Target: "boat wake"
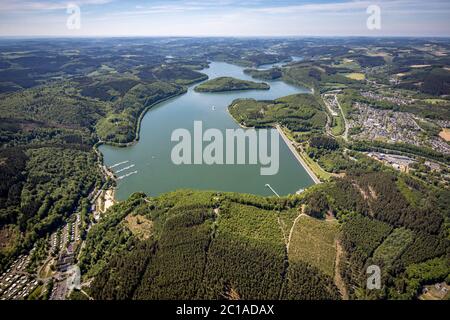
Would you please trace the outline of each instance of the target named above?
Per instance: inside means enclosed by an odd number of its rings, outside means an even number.
[[[121,162],[115,164],[111,166],[110,167],[110,168],[114,168],[123,164],[125,164],[129,162],[129,160]]]
[[[134,167],[136,165],[133,164],[131,165],[130,165],[121,169],[116,171],[116,173],[120,173],[121,172],[129,169]]]
[[[118,178],[116,179],[121,180],[125,178],[134,174],[138,173],[137,169],[136,171],[131,172],[124,175],[118,177]]]

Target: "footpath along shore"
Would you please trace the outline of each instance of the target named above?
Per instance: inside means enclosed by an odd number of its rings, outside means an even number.
[[[282,129],[280,125],[276,125],[276,128],[278,132],[285,142],[289,148],[290,150],[298,161],[304,168],[309,175],[311,177],[315,184],[320,184],[321,182],[320,180],[309,167],[307,164],[301,157],[298,153],[294,146],[292,142],[285,134]]]

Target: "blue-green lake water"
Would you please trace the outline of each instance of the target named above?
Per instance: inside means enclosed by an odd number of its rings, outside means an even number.
[[[197,84],[190,87],[187,93],[158,104],[146,113],[141,124],[139,143],[125,148],[102,145],[99,149],[104,157],[104,163],[120,177],[117,184],[116,197],[119,201],[125,199],[134,192],[142,191],[151,196],[155,196],[165,192],[188,188],[206,190],[231,191],[264,195],[273,195],[272,191],[264,185],[269,184],[281,195],[293,193],[314,183],[303,167],[298,162],[282,139],[276,133],[279,140],[279,170],[276,175],[268,176],[260,175],[260,164],[254,165],[245,164],[241,165],[205,165],[174,165],[171,160],[171,152],[176,143],[171,141],[171,135],[174,129],[183,128],[193,131],[194,121],[203,121],[203,132],[209,128],[216,128],[225,133],[225,129],[236,129],[240,127],[227,112],[227,108],[235,98],[254,98],[258,100],[274,99],[292,94],[309,92],[308,89],[292,86],[280,81],[268,81],[271,88],[265,91],[256,90],[219,93],[199,93],[192,90]],[[246,80],[255,80],[243,73],[242,67],[220,62],[212,62],[209,68],[202,70],[211,79],[222,76],[228,76]]]

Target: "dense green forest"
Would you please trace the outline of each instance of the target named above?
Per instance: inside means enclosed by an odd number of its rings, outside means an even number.
[[[245,73],[253,77],[254,78],[264,80],[273,80],[281,78],[283,74],[281,69],[279,68],[272,68],[267,70],[249,69],[245,69],[244,72]]]
[[[257,101],[253,99],[241,99],[233,101],[229,108],[230,113],[236,121],[245,126],[252,127],[265,127],[272,126],[276,124],[280,124],[285,126],[290,130],[299,132],[312,131],[316,131],[321,132],[325,126],[326,120],[326,114],[320,104],[312,94],[297,94],[270,101]]]
[[[448,221],[450,214],[446,200],[450,195],[448,190],[435,191],[428,188],[413,179],[404,177],[397,177],[387,172],[362,173],[357,171],[355,174],[338,180],[330,186],[328,193],[329,205],[343,224],[341,243],[346,253],[345,262],[341,269],[342,276],[351,290],[354,298],[400,298],[405,291],[404,287],[393,287],[398,277],[402,278],[406,268],[428,261],[436,257],[441,257],[448,263],[449,247],[448,224],[443,221]],[[383,290],[377,293],[364,291],[365,268],[372,264],[377,264],[383,267]],[[415,296],[420,292],[416,291],[410,298]]]
[[[81,210],[81,204],[93,192],[102,186],[106,180],[101,174],[98,164],[99,159],[92,147],[100,141],[111,143],[127,143],[139,138],[137,134],[140,118],[145,110],[160,101],[186,92],[184,85],[204,80],[208,77],[193,69],[205,66],[202,61],[185,61],[187,65],[175,64],[169,67],[154,67],[149,70],[139,69],[132,72],[125,69],[121,73],[113,72],[110,67],[93,65],[92,72],[79,73],[71,69],[57,69],[67,77],[44,84],[19,82],[26,87],[2,95],[0,101],[1,124],[0,174],[2,182],[0,188],[0,234],[1,238],[0,271],[4,270],[13,257],[30,249],[36,241],[54,231],[75,213]],[[24,58],[15,61],[27,61],[32,68],[39,68],[40,59]],[[143,78],[138,78],[143,71],[148,71]]]
[[[351,298],[380,298],[401,299],[418,297],[422,285],[444,280],[450,274],[448,229],[449,207],[441,201],[450,197],[447,189],[438,193],[413,180],[387,171],[364,173],[356,170],[352,175],[332,180],[299,196],[278,199],[228,193],[182,191],[174,192],[155,198],[147,198],[142,194],[136,194],[127,201],[114,207],[106,219],[92,230],[82,253],[81,265],[86,278],[95,277],[92,287],[94,297],[101,299],[279,299],[336,299],[341,297],[333,279],[305,261],[290,262],[287,258],[285,231],[299,213],[292,215],[292,211],[306,205],[306,213],[318,219],[324,219],[324,212],[336,217],[340,226],[339,241],[344,253],[338,269]],[[142,242],[134,235],[124,221],[127,215],[139,215],[153,222],[152,236]],[[366,268],[373,263],[382,268],[382,290],[365,290]],[[321,255],[320,251],[311,251],[309,255]],[[430,275],[416,271],[430,269]],[[415,193],[407,192],[403,183]]]
[[[52,232],[79,209],[79,203],[104,182],[97,165],[97,157],[92,148],[96,140],[91,127],[101,116],[101,103],[88,101],[82,98],[75,98],[70,94],[64,94],[67,87],[63,84],[37,89],[33,88],[15,93],[0,101],[3,119],[0,125],[2,147],[0,151],[0,172],[2,179],[0,198],[0,222],[2,237],[2,244],[5,248],[0,253],[0,270],[3,270],[13,257],[30,249],[37,240]]]
[[[230,77],[217,77],[219,78],[212,79],[202,83],[200,85],[196,86],[194,90],[198,92],[224,92],[228,91],[249,90],[269,90],[270,86],[266,83],[261,83],[250,81],[238,79]]]
[[[284,199],[266,198],[224,193],[179,191],[146,200],[143,194],[135,194],[126,202],[114,207],[106,219],[89,234],[86,247],[82,251],[81,265],[86,277],[96,276],[91,288],[95,298],[104,299],[276,299],[332,299],[340,297],[331,279],[320,271],[307,263],[288,265],[283,232],[277,221],[280,216],[291,220],[287,210],[302,200],[298,198]],[[141,215],[153,222],[154,230],[150,239],[139,241],[131,234],[123,219],[127,215]]]
[[[1,269],[6,266],[10,258],[23,250],[29,250],[38,239],[53,231],[62,224],[64,220],[79,209],[80,201],[87,196],[95,187],[99,187],[103,179],[98,170],[96,156],[93,151],[74,148],[74,146],[56,146],[49,146],[7,149],[1,152],[2,166],[2,181],[0,199],[0,223],[2,227],[2,245],[6,246],[9,250],[2,250],[0,257]],[[9,230],[10,234],[3,237],[3,230]],[[3,170],[9,163],[15,164]]]

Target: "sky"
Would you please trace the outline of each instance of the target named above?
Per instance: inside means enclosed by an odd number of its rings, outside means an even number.
[[[316,0],[163,0],[80,0],[76,1],[46,0],[0,0],[0,36],[197,36],[450,36],[450,0]],[[370,11],[375,5],[380,11]],[[367,25],[368,18],[372,23],[370,29]]]

